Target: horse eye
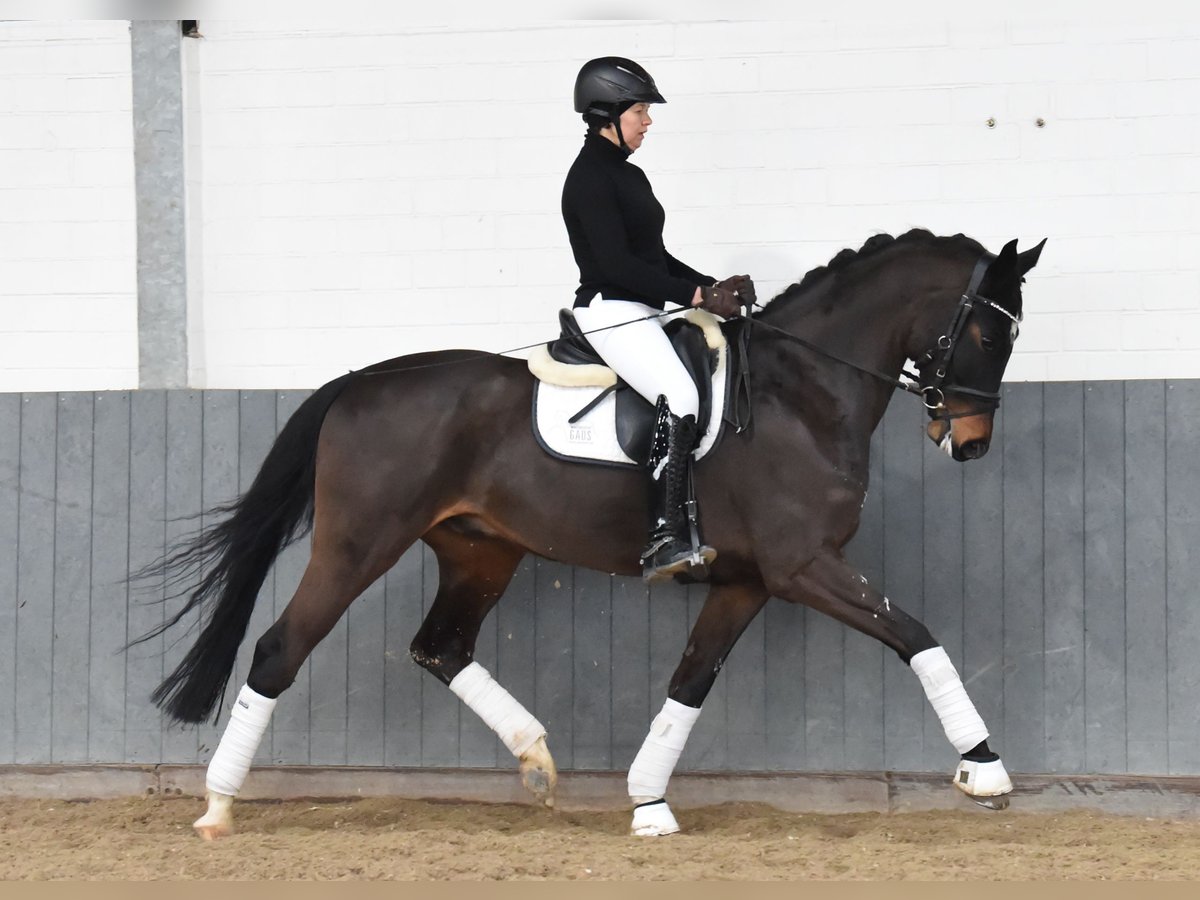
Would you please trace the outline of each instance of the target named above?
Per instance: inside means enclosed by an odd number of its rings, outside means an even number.
[[[986,351],[990,352],[996,350],[996,343],[993,338],[984,336],[981,339],[982,348]]]

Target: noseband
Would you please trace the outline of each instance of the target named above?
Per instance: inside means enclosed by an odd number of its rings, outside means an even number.
[[[932,420],[948,420],[971,416],[995,410],[1000,404],[1000,393],[983,391],[947,381],[954,353],[968,319],[977,305],[984,305],[997,311],[1012,321],[1014,342],[1019,329],[1021,316],[1013,314],[999,304],[979,294],[978,290],[989,266],[997,257],[993,254],[985,252],[977,262],[967,287],[959,302],[949,329],[937,339],[935,347],[927,351],[917,364],[920,371],[932,370],[929,376],[905,372],[918,383],[915,392],[919,393]],[[973,398],[979,403],[976,407],[965,412],[952,413],[945,407],[945,397],[948,392]]]

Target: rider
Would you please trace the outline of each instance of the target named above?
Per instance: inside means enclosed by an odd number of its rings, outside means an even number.
[[[641,557],[646,580],[666,578],[691,568],[692,551],[684,508],[690,462],[699,438],[696,421],[699,410],[697,389],[663,331],[665,302],[702,307],[722,317],[731,317],[756,298],[752,280],[745,274],[718,281],[687,266],[666,252],[662,238],[665,214],[642,170],[627,160],[640,147],[651,122],[649,105],[666,102],[648,72],[636,62],[619,57],[603,57],[586,62],[575,79],[574,106],[589,127],[583,145],[565,180],[561,207],[581,282],[574,301],[576,319],[598,354],[625,382],[657,408],[649,461],[650,537]],[[716,557],[715,549],[702,545],[697,552],[706,565]]]

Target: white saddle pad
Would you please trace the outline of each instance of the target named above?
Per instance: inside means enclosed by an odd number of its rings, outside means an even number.
[[[566,366],[567,369],[600,370],[592,373],[601,384],[571,385],[550,384],[540,379],[535,387],[533,424],[535,435],[542,447],[555,456],[570,460],[605,463],[635,467],[640,465],[625,454],[617,440],[615,420],[616,394],[612,392],[573,425],[568,420],[590,403],[614,380],[610,369],[593,366]],[[712,377],[712,408],[708,429],[702,437],[694,454],[696,460],[704,457],[714,445],[720,434],[725,408],[728,349],[719,328],[705,329],[710,348],[718,350],[718,361]],[[545,367],[550,356],[546,353],[530,359],[530,367],[536,374],[550,377]]]

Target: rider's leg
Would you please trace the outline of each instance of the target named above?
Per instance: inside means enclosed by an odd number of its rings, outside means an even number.
[[[631,301],[605,300],[597,297],[586,307],[576,308],[575,313],[577,322],[588,335],[588,340],[606,364],[637,392],[653,405],[661,394],[666,396],[672,412],[678,416],[698,416],[699,400],[695,385],[663,330],[664,318],[646,318],[659,315],[661,311],[647,305]]]
[[[695,384],[678,358],[662,328],[663,318],[646,318],[659,312],[653,308],[637,302],[595,299],[589,307],[576,309],[576,318],[599,355],[624,381],[657,406],[652,446],[648,462],[650,518],[648,543],[642,555],[645,579],[653,581],[668,578],[691,569],[698,563],[708,564],[716,557],[716,550],[702,545],[693,551],[684,505],[692,455],[700,437],[696,424],[699,405]]]

